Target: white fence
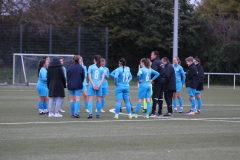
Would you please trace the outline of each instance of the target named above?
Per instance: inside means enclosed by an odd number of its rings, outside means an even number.
[[[240,76],[240,73],[203,73],[208,76],[208,81],[207,79],[208,84],[208,88],[210,88],[210,75],[232,75],[233,77],[233,88],[236,89],[236,76]]]

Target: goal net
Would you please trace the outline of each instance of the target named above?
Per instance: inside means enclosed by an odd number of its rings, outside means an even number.
[[[43,59],[43,57],[47,56],[50,57],[50,61],[51,63],[51,59],[56,56],[59,57],[63,57],[64,59],[64,66],[67,68],[71,63],[72,65],[72,59],[74,55],[56,54],[32,54],[18,53],[14,53],[13,56],[13,85],[36,85],[37,81],[38,81],[37,74],[37,68],[39,61]]]

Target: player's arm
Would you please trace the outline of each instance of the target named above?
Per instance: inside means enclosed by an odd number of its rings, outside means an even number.
[[[107,74],[105,76],[108,80],[109,77],[109,69],[107,67]]]
[[[137,79],[140,84],[142,80],[142,73],[141,69],[140,69],[137,74]]]
[[[115,73],[117,69],[116,69],[110,73],[110,76],[114,77],[115,75]]]
[[[183,70],[182,66],[180,69],[180,73],[182,78],[182,85],[184,85],[186,80],[186,76],[184,71]]]
[[[117,69],[115,70],[113,71],[115,71],[114,78],[114,82],[117,87],[118,83],[118,79],[119,73]]]
[[[154,77],[150,80],[153,81],[160,75],[157,71],[156,71],[152,69],[151,70],[151,74],[154,74]]]
[[[94,84],[92,79],[91,76],[91,69],[92,71],[91,65],[88,69],[88,78],[94,89],[95,85],[96,84]]]

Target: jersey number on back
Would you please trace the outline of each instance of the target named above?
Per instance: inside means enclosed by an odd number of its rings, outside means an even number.
[[[94,77],[94,79],[98,79],[99,75],[99,71],[97,70],[95,70]]]
[[[129,73],[125,73],[127,74],[123,73],[123,82],[126,82],[124,81],[128,82],[129,77]]]

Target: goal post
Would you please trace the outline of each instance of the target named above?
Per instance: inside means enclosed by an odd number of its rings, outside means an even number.
[[[53,57],[62,57],[64,58],[64,62],[63,66],[67,67],[72,64],[72,59],[74,55],[60,54],[39,54],[19,53],[14,53],[13,56],[13,70],[12,81],[13,85],[36,85],[38,80],[37,75],[37,66],[40,60],[41,60],[46,56],[50,57],[50,62]]]

